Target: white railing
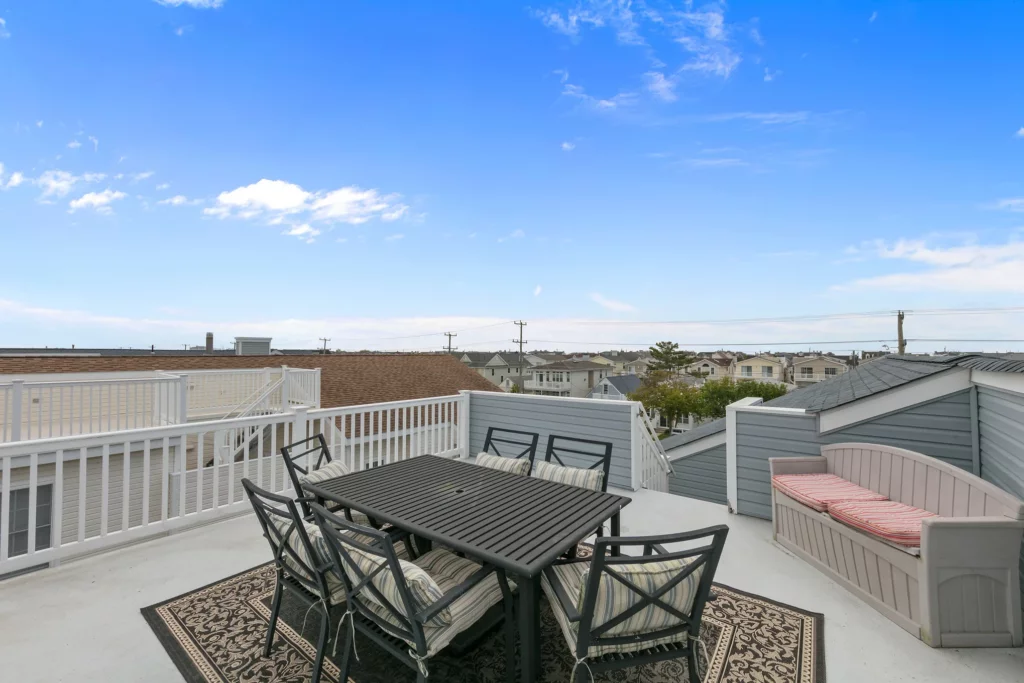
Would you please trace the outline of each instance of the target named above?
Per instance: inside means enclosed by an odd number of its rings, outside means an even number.
[[[282,446],[302,439],[327,426],[333,454],[357,470],[430,453],[448,456],[464,455],[469,400],[462,395],[436,398],[319,410],[297,409],[293,412],[4,444],[0,445],[0,575],[51,563],[251,510],[240,481],[247,477],[262,488],[294,495],[279,452]],[[9,515],[11,495],[23,497],[28,519]]]
[[[568,391],[572,389],[572,383],[568,381],[551,381],[525,380],[524,383],[525,387],[524,388],[528,390],[549,390]]]
[[[640,484],[642,488],[664,492],[668,492],[668,477],[672,472],[672,468],[659,438],[646,412],[641,404],[637,404],[638,411],[635,419],[639,422],[639,448],[633,454],[639,472]]]
[[[799,372],[794,375],[794,380],[797,382],[817,382],[834,378],[844,373],[799,373]]]
[[[360,470],[428,453],[445,456],[466,456],[467,452],[461,427],[469,427],[460,420],[468,415],[468,405],[461,395],[307,411],[309,433],[324,432],[333,458],[342,460],[351,470]]]
[[[187,413],[192,418],[202,417],[217,418],[227,415],[255,395],[264,387],[280,377],[282,368],[259,368],[253,369],[168,371],[167,375],[187,377],[188,391]]]
[[[304,405],[319,408],[320,404],[320,369],[306,369],[283,367],[282,372],[283,376],[287,378],[288,389],[283,402],[289,405]]]
[[[183,422],[180,381],[176,378],[149,378],[30,382],[19,380],[0,385],[0,443],[167,425]]]

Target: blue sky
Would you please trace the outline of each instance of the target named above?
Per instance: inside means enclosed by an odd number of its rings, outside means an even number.
[[[688,344],[799,342],[880,340],[892,337],[892,316],[819,320],[809,317],[847,312],[1017,306],[1024,288],[1024,89],[1018,87],[1024,59],[1018,44],[1024,11],[1021,4],[692,2],[276,2],[253,0],[108,0],[94,2],[5,0],[0,6],[0,346],[199,344],[207,328],[224,344],[234,335],[267,334],[280,346],[313,346],[321,335],[343,348],[437,348],[446,329],[464,330],[457,340],[467,348],[503,347],[516,329],[502,321],[525,319],[538,346],[581,347],[584,342],[646,344],[666,337]],[[1024,312],[965,316],[908,314],[909,337],[1024,339]],[[774,322],[654,325],[649,321],[707,321],[786,317]],[[998,349],[1024,346],[995,342],[947,346]]]

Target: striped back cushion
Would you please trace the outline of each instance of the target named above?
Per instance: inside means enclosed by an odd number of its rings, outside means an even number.
[[[531,463],[529,459],[523,458],[512,458],[493,455],[485,452],[480,452],[476,459],[476,464],[488,468],[520,475],[528,475]]]
[[[443,592],[431,576],[425,570],[410,562],[399,559],[399,563],[414,604],[413,611],[419,611],[441,599]],[[391,568],[386,568],[374,576],[371,582],[390,604],[407,618],[413,616],[406,613],[397,582]],[[387,561],[383,556],[369,553],[348,544],[344,545],[352,560],[364,575],[368,575]],[[396,621],[388,608],[384,607],[373,593],[365,587],[360,592],[359,597],[365,599],[371,607],[376,604],[375,612],[392,623]],[[452,616],[449,608],[444,608],[427,623],[432,626],[443,626],[451,623]],[[342,563],[353,585],[360,580],[343,556]]]
[[[656,592],[681,573],[692,560],[687,558],[657,562],[612,565],[608,568],[649,594]],[[640,595],[606,572],[602,571],[591,628],[595,629],[612,620],[642,600]],[[649,633],[682,624],[677,617],[656,605],[650,605],[625,620],[602,633],[600,637],[609,637]],[[689,615],[694,603],[704,564],[660,597],[662,601],[683,613]],[[583,576],[577,601],[577,609],[582,612],[589,571]]]
[[[304,484],[308,483],[313,484],[350,474],[350,469],[339,460],[333,460],[322,467],[307,474],[299,476],[299,481]]]
[[[533,466],[533,476],[542,479],[598,491],[602,490],[604,472],[600,470],[587,469],[563,466],[541,461],[536,461]]]
[[[295,553],[301,561],[311,568],[315,568],[323,563],[323,559],[318,553],[316,546],[321,536],[319,528],[314,524],[307,522],[302,522],[312,545],[314,546],[312,556],[305,548],[291,518],[271,515],[270,521],[284,537],[284,541]],[[316,580],[308,571],[304,570],[299,562],[285,550],[281,550],[281,557],[287,568],[294,574],[312,582]]]

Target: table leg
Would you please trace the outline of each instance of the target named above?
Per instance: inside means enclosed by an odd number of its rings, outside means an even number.
[[[620,524],[620,512],[616,512],[612,517],[610,522],[611,530],[611,537],[617,537],[621,535]],[[620,553],[620,549],[618,546],[614,546],[611,551],[612,556],[618,556]]]
[[[540,584],[540,574],[535,577],[518,577],[519,605],[520,661],[520,679],[522,683],[533,683],[539,679],[540,669],[540,616],[539,612]]]

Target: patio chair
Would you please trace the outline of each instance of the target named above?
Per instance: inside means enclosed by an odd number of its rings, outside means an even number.
[[[549,435],[544,461],[534,465],[533,475],[540,478],[599,491],[606,492],[607,490],[613,444],[608,442],[569,437]],[[567,461],[589,463],[586,467],[567,464]]]
[[[272,550],[277,577],[263,656],[269,657],[285,589],[307,606],[307,612],[316,607],[321,613],[321,626],[312,673],[312,683],[316,683],[320,680],[330,627],[330,608],[344,603],[346,598],[345,585],[324,552],[318,552],[317,544],[322,544],[319,528],[314,524],[304,521],[294,499],[264,491],[247,478],[241,482]]]
[[[476,458],[476,464],[486,467],[521,475],[529,475],[535,458],[539,438],[539,434],[531,432],[493,427],[488,427],[483,450]]]
[[[592,559],[558,562],[542,572],[542,586],[575,661],[569,683],[583,680],[584,668],[591,677],[606,670],[627,668],[665,660],[686,657],[689,683],[699,683],[697,653],[701,622],[705,604],[712,599],[711,587],[728,531],[728,526],[721,525],[685,533],[647,537],[614,537],[597,539]],[[609,550],[629,546],[642,548],[643,556],[611,556]],[[664,544],[701,542],[701,546],[669,552]]]
[[[417,672],[417,683],[426,683],[429,675],[429,660],[462,633],[472,628],[496,605],[503,602],[506,636],[506,667],[509,682],[513,680],[515,669],[514,639],[515,623],[513,616],[514,585],[510,585],[503,570],[487,564],[482,565],[439,548],[430,551],[411,562],[402,561],[395,552],[391,538],[379,530],[354,524],[313,503],[312,508],[335,571],[342,576],[346,587],[348,629],[340,666],[339,680],[347,682],[352,655],[356,653],[356,634],[364,636]]]
[[[296,500],[301,507],[304,519],[312,523],[314,518],[309,504],[316,499],[303,495],[302,483],[315,483],[350,474],[351,470],[339,460],[333,460],[322,432],[314,435],[281,448],[282,457],[293,486],[298,496]],[[351,510],[335,504],[330,510],[334,512],[342,512],[349,521],[364,526],[371,526],[378,529],[383,528],[393,533],[395,539],[403,541],[410,556],[415,557],[416,553],[414,545],[407,533],[400,531],[395,534],[393,528],[378,522],[362,512]],[[316,461],[310,462],[314,456]],[[304,462],[305,466],[299,463]]]

